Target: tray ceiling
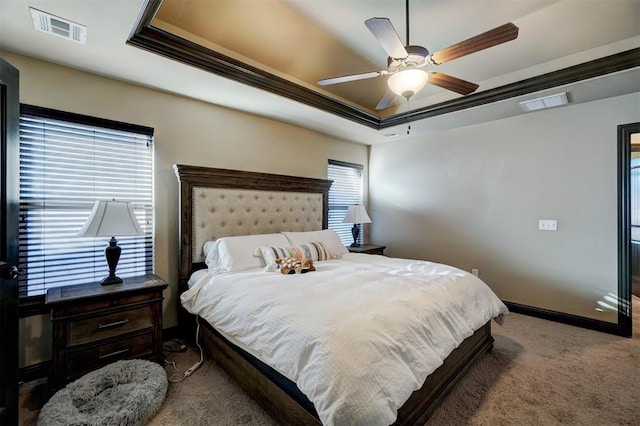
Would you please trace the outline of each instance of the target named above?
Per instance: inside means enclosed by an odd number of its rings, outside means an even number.
[[[570,102],[575,103],[639,91],[640,3],[634,0],[527,0],[411,0],[409,19],[411,44],[421,45],[433,52],[511,21],[520,28],[518,39],[437,66],[436,70],[481,85],[474,95],[463,96],[429,84],[408,102],[401,97],[387,110],[376,111],[374,107],[387,89],[385,77],[325,86],[316,84],[320,78],[386,69],[387,55],[363,22],[370,17],[388,17],[404,42],[406,27],[405,3],[395,0],[209,0],[140,0],[128,2],[65,0],[32,0],[33,6],[89,27],[87,51],[66,47],[23,25],[30,20],[24,2],[1,2],[0,48],[113,77],[296,124],[346,139],[366,143],[381,141],[388,132],[403,134],[404,123],[412,121],[413,135],[524,113],[516,106],[522,99],[538,97],[559,90],[569,92]],[[148,51],[155,53],[157,59],[150,59]],[[89,57],[110,59],[89,61]]]

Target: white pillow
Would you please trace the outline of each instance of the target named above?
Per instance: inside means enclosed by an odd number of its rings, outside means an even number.
[[[324,243],[335,256],[340,256],[349,252],[348,251],[341,241],[339,237],[334,230],[329,229],[325,229],[320,231],[292,232],[283,232],[291,245],[296,246],[301,244],[305,244],[317,241]]]
[[[225,237],[213,241],[205,242],[204,247],[205,261],[209,271],[224,272],[230,272],[265,266],[261,253],[257,249],[262,246],[284,246],[288,245],[288,240],[283,234],[260,234],[243,236]]]

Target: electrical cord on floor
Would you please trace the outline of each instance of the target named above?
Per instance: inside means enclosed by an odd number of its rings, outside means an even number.
[[[200,360],[195,363],[188,369],[184,372],[182,377],[175,377],[176,375],[169,377],[169,382],[175,383],[180,382],[184,380],[188,377],[192,375],[202,364],[204,360],[204,355],[203,350],[199,342],[199,334],[200,326],[198,317],[196,315],[196,320],[197,326],[196,331],[195,342],[200,352]],[[176,370],[177,370],[174,362],[170,362],[166,359],[165,361],[173,365]]]

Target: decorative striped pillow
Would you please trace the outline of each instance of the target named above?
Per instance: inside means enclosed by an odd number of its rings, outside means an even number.
[[[274,270],[274,266],[277,266],[275,260],[279,258],[293,257],[300,261],[306,258],[315,261],[321,261],[335,259],[340,257],[333,254],[323,242],[310,242],[310,243],[289,247],[272,247],[264,246],[259,248],[259,250],[262,255],[267,266],[266,270]]]

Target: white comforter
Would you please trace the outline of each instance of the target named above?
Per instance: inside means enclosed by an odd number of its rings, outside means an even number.
[[[232,341],[295,382],[313,403],[324,425],[389,425],[396,419],[397,410],[458,345],[492,317],[501,323],[508,309],[483,282],[471,274],[447,265],[364,254],[345,254],[342,259],[315,263],[317,271],[300,275],[287,275],[259,270],[206,275],[180,297],[188,312],[200,315]]]

